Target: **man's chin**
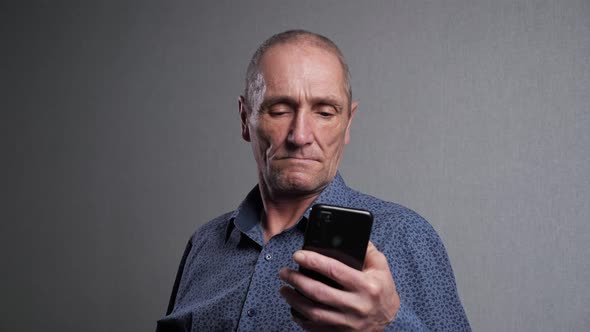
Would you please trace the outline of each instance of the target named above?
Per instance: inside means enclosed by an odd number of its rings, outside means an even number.
[[[277,194],[292,196],[301,196],[308,195],[320,192],[325,187],[329,181],[322,181],[321,176],[313,176],[312,175],[297,172],[293,173],[282,174],[275,178],[272,185],[272,191]]]

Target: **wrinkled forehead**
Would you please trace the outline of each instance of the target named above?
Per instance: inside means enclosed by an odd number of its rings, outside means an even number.
[[[347,91],[345,81],[345,74],[341,63],[334,51],[327,47],[312,42],[294,42],[278,44],[273,46],[267,50],[261,59],[260,66],[260,70],[266,84],[267,92],[272,92],[276,90],[288,90],[295,85],[302,86],[312,86],[317,93],[325,93],[336,94],[347,97]]]

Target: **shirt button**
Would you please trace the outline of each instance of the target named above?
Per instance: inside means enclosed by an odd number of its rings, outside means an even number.
[[[272,259],[272,255],[270,254],[266,254],[264,258],[265,258],[266,261],[270,261]]]
[[[250,317],[252,317],[256,315],[256,310],[254,309],[248,309],[247,311],[247,315]]]

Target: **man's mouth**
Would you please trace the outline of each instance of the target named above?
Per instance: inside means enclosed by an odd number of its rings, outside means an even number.
[[[281,157],[276,159],[279,160],[283,160],[300,161],[304,162],[307,161],[318,161],[318,160],[314,158],[298,157],[293,157],[287,156],[289,157]]]

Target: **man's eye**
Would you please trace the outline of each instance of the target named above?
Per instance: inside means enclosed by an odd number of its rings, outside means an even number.
[[[269,113],[272,116],[281,116],[291,113],[287,110],[270,110]]]
[[[285,105],[277,104],[279,105],[274,105],[269,108],[268,113],[272,116],[279,116],[288,114],[292,112],[291,108],[289,106]]]
[[[336,114],[335,109],[332,105],[324,104],[317,106],[317,114],[324,118],[328,118],[332,117]]]

